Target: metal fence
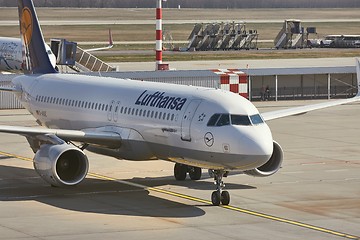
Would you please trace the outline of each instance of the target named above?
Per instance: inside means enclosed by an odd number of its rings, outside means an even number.
[[[0,91],[0,109],[19,109],[23,108],[23,107],[20,102],[15,96],[14,94],[10,92],[6,92]],[[1,80],[0,78],[0,86],[9,86],[10,84],[10,80],[5,77],[3,75]]]
[[[318,99],[328,99],[328,90],[327,86],[318,86],[316,87],[282,87],[278,88],[278,97],[277,95],[278,100],[295,100]],[[339,98],[351,98],[357,94],[356,88],[350,88],[347,86],[333,86],[330,90],[330,99]],[[275,89],[271,88],[269,93],[267,94],[263,92],[263,89],[259,88],[253,88],[252,91],[253,95],[251,100],[254,101],[275,100]]]

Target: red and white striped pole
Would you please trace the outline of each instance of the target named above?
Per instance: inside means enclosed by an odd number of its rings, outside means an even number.
[[[156,70],[160,70],[159,67],[162,63],[162,0],[155,0],[157,1],[156,16]]]

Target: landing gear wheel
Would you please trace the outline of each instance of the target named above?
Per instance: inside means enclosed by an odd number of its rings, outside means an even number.
[[[222,180],[222,178],[227,176],[228,174],[229,173],[223,170],[209,170],[209,174],[210,172],[214,177],[214,182],[216,186],[216,191],[213,192],[211,198],[212,203],[214,206],[218,206],[220,205],[220,201],[223,205],[229,205],[230,201],[230,195],[228,191],[222,191],[225,186],[225,185]]]
[[[229,205],[230,201],[230,195],[228,191],[223,191],[221,194],[221,201],[222,205]]]
[[[187,171],[187,166],[182,164],[176,163],[174,167],[174,176],[176,180],[180,181],[184,181],[186,179]]]
[[[220,192],[218,191],[214,191],[212,194],[211,199],[212,203],[214,206],[218,206],[220,205],[221,197]]]
[[[189,175],[192,181],[193,180],[200,180],[201,178],[202,172],[201,168],[197,167],[189,167]]]

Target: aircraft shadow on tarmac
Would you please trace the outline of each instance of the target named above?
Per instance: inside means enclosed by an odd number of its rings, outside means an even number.
[[[55,188],[48,185],[38,176],[34,170],[22,168],[5,166],[0,166],[0,201],[36,201],[56,207],[73,211],[117,215],[142,216],[158,217],[183,218],[197,217],[206,214],[203,210],[195,206],[191,206],[150,195],[149,191],[111,181],[102,180],[87,178],[82,183],[75,187]]]
[[[151,177],[139,178],[134,178],[128,181],[152,187],[167,185],[170,185],[186,187],[190,189],[203,190],[214,191],[215,187],[213,183],[208,181],[209,179],[212,180],[208,174],[203,172],[203,176],[202,176],[201,180],[190,180],[188,176],[187,179],[183,181],[176,181],[173,176],[161,177],[149,178]],[[226,186],[225,190],[231,190],[252,189],[256,189],[256,187],[234,183],[230,183],[230,178],[223,178],[224,182]],[[237,174],[231,173],[229,176]]]
[[[128,185],[112,181],[87,178],[80,184],[74,187],[56,188],[50,186],[46,183],[36,174],[35,170],[31,169],[9,166],[0,166],[0,201],[36,201],[56,207],[73,211],[117,215],[145,216],[156,217],[185,218],[196,217],[204,215],[205,211],[195,206],[188,205],[173,201],[169,199],[153,196],[146,190]],[[174,180],[170,177],[132,179],[127,181],[143,184],[149,187],[163,186],[168,184],[175,185],[184,186],[189,188],[205,190],[213,190],[213,184],[205,181],[183,181],[179,182]],[[227,184],[228,189],[249,189],[254,188],[245,185]]]

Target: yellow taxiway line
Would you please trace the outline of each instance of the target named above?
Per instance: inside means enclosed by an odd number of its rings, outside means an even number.
[[[345,238],[350,239],[356,240],[360,240],[360,237],[324,228],[313,225],[300,222],[270,215],[229,205],[220,205],[221,208],[254,216],[278,222],[289,224],[295,226],[304,228]],[[89,176],[104,180],[112,181],[144,189],[145,190],[156,192],[188,200],[209,205],[212,205],[211,201],[191,196],[186,195],[179,193],[167,190],[162,189],[158,187],[150,187],[143,185],[110,177],[95,173],[88,173]],[[32,162],[32,159],[26,157],[20,156],[13,154],[0,151],[0,155],[6,156]]]

